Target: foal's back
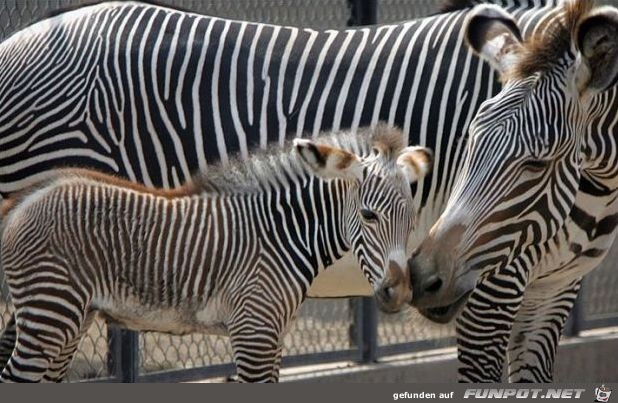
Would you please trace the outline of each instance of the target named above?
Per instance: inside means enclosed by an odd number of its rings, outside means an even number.
[[[82,301],[76,305],[101,310],[111,320],[135,329],[169,331],[184,333],[216,326],[223,321],[230,308],[222,301],[237,288],[251,282],[251,270],[255,268],[257,247],[235,251],[234,260],[226,252],[241,228],[252,228],[251,217],[241,216],[237,210],[229,208],[226,198],[200,193],[189,188],[170,191],[143,188],[100,174],[81,171],[66,171],[61,174],[17,196],[19,203],[9,200],[4,207],[5,215],[1,246],[3,264],[9,281],[19,282],[35,271],[32,287],[44,287],[41,277],[48,276],[56,288],[62,283]],[[222,282],[231,261],[242,264],[247,279]],[[54,293],[40,293],[54,299]]]

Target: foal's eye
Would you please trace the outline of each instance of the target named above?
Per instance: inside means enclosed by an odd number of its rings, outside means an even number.
[[[535,172],[539,172],[544,171],[548,166],[550,161],[544,160],[529,159],[523,163],[523,168],[529,171]]]
[[[377,221],[378,217],[377,214],[370,210],[366,209],[361,209],[360,212],[361,215],[365,220],[370,221]]]

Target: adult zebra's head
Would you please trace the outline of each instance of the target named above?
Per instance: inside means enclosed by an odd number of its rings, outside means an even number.
[[[373,288],[380,308],[386,312],[397,312],[402,306],[411,302],[411,292],[406,261],[406,245],[415,222],[415,214],[410,183],[414,183],[425,175],[429,170],[432,159],[431,151],[422,147],[404,147],[404,135],[394,128],[378,125],[367,144],[362,145],[358,155],[340,148],[307,140],[296,140],[296,147],[305,162],[321,177],[346,179],[337,183],[340,188],[339,197],[344,198],[345,207],[341,217],[332,217],[333,220],[341,219],[346,242],[352,250],[365,276]]]
[[[593,8],[589,1],[577,0],[566,4],[559,14],[548,15],[532,37],[525,42],[513,17],[499,7],[483,5],[473,9],[469,15],[465,33],[469,46],[499,72],[504,85],[501,93],[483,103],[470,127],[465,161],[459,173],[445,210],[426,238],[408,262],[414,294],[414,304],[430,319],[445,322],[453,317],[481,276],[505,266],[531,245],[540,245],[556,234],[572,210],[581,177],[602,166],[615,163],[607,159],[608,147],[600,138],[599,123],[611,110],[616,95],[615,86],[618,79],[618,9],[610,7]]]

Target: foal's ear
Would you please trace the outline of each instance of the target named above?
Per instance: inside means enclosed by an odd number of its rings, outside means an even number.
[[[409,183],[411,184],[416,182],[425,176],[431,169],[433,161],[433,152],[428,148],[417,146],[411,146],[403,149],[400,153],[397,159],[397,164],[404,174]]]
[[[319,144],[307,139],[294,139],[294,145],[300,156],[307,164],[316,175],[326,178],[358,179],[362,181],[363,173],[361,162],[359,157],[353,153],[334,147],[327,145]]]
[[[466,21],[464,31],[467,44],[477,55],[487,62],[503,76],[518,59],[517,53],[522,45],[522,36],[519,28],[515,20],[512,15],[502,8],[495,5],[484,4],[477,6],[470,11]]]
[[[615,85],[618,80],[618,9],[609,6],[596,9],[578,23],[574,36],[574,40],[578,51],[577,61],[575,69],[575,83],[581,95],[595,95],[608,89]]]

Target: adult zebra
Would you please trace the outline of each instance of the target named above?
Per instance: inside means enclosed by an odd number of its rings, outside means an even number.
[[[246,157],[253,148],[294,135],[315,134],[324,129],[357,128],[383,120],[404,129],[409,142],[435,149],[434,171],[416,190],[415,203],[419,213],[417,239],[423,236],[443,209],[462,161],[464,132],[481,102],[498,91],[499,84],[487,64],[480,63],[464,45],[462,26],[468,10],[460,10],[399,24],[338,31],[318,31],[232,21],[190,14],[150,5],[122,2],[86,7],[34,24],[0,43],[0,194],[20,190],[56,166],[86,166],[115,173],[144,184],[172,187],[186,180],[192,171],[237,152]],[[311,296],[368,295],[371,290],[348,261],[320,274],[310,292]],[[495,0],[513,12],[529,34],[541,22],[555,13],[556,0]]]
[[[430,317],[445,319],[466,299],[466,307],[458,320],[461,373],[466,381],[500,381],[506,353],[509,358],[509,377],[517,381],[551,381],[557,344],[581,284],[581,277],[597,266],[607,253],[615,238],[618,224],[618,45],[618,9],[613,7],[593,8],[593,2],[572,2],[565,5],[560,15],[547,21],[537,35],[522,43],[518,23],[500,7],[478,6],[469,17],[466,33],[471,47],[500,70],[506,85],[500,94],[485,102],[471,125],[467,157],[445,211],[409,262],[414,289],[415,303]],[[486,277],[475,287],[478,277]]]

